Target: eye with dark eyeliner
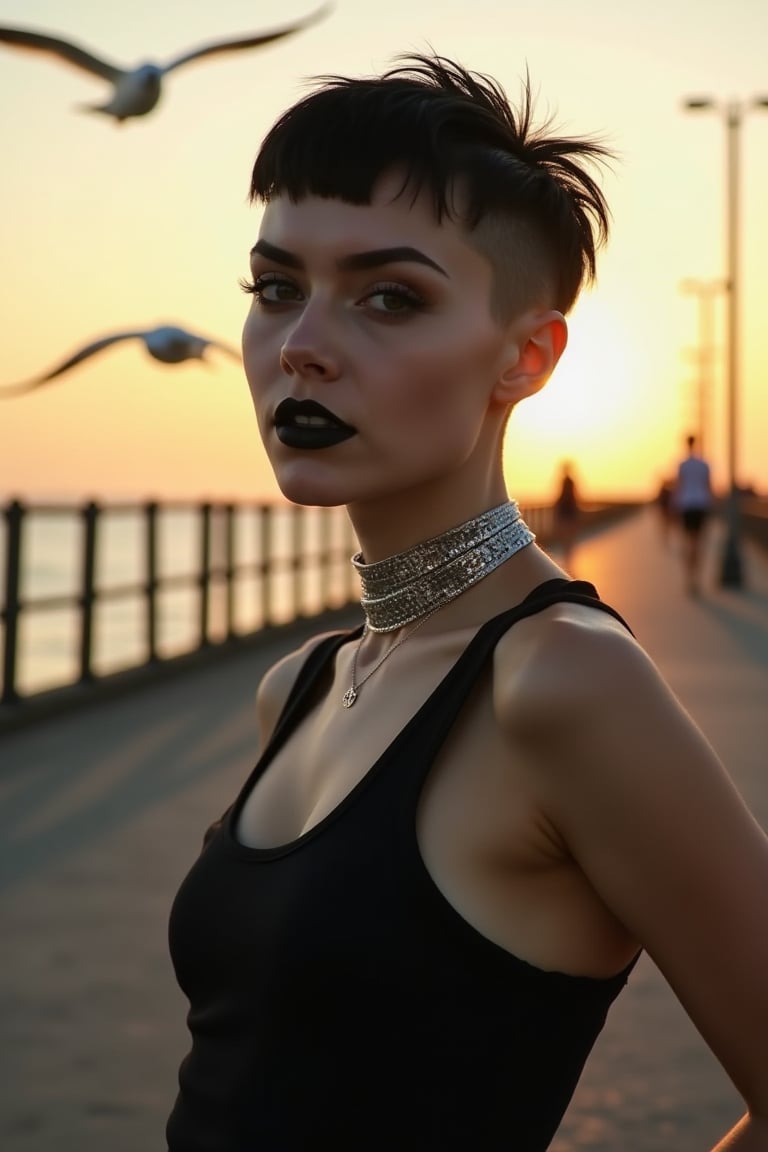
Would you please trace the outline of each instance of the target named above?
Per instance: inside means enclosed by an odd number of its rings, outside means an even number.
[[[374,311],[391,316],[402,315],[425,308],[425,301],[420,294],[400,283],[378,283],[370,288],[361,299],[360,303],[367,305]],[[381,306],[371,303],[378,298],[381,300]]]
[[[268,306],[273,306],[292,302],[301,297],[301,291],[291,279],[276,273],[264,273],[257,276],[252,280],[244,278],[240,280],[240,286],[243,291],[253,296],[261,304]]]

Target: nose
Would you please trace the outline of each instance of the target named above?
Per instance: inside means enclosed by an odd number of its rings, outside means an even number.
[[[327,381],[336,379],[340,373],[340,366],[338,354],[334,349],[327,310],[320,316],[319,311],[307,306],[298,320],[286,337],[280,352],[280,367],[287,376],[298,376],[318,380]]]

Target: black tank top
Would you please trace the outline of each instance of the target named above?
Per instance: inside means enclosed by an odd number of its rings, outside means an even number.
[[[341,646],[360,631],[327,637],[309,654],[268,745],[233,806],[207,834],[204,849],[181,886],[170,914],[170,946],[178,982],[191,1003],[187,1020],[193,1042],[179,1072],[180,1090],[166,1129],[170,1152],[315,1152],[542,1152],[549,1146],[608,1011],[635,962],[613,977],[597,979],[544,971],[517,958],[473,929],[438,891],[421,858],[416,839],[416,807],[429,767],[500,638],[515,622],[559,601],[589,604],[622,619],[584,582],[557,580],[539,586],[523,603],[484,624],[443,680],[356,787],[329,816],[292,843],[272,849],[249,849],[235,839],[238,815],[253,786],[304,715]]]

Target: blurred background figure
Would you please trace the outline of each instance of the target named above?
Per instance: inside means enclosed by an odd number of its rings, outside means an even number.
[[[690,433],[686,438],[687,453],[678,466],[673,502],[675,511],[679,514],[683,537],[683,559],[687,594],[695,596],[699,594],[705,528],[712,509],[713,500],[710,465],[697,451],[697,439]]]
[[[564,461],[561,467],[559,490],[554,505],[554,540],[562,555],[563,566],[569,566],[580,522],[580,502],[572,465],[570,461]]]
[[[90,342],[59,365],[44,374],[23,382],[14,384],[0,384],[0,399],[24,394],[35,390],[55,380],[87,359],[118,342],[137,339],[141,340],[150,356],[161,363],[175,365],[191,359],[205,361],[208,348],[216,348],[240,362],[240,351],[233,346],[173,325],[162,325],[153,328],[123,331],[109,334]]]
[[[263,46],[299,31],[327,12],[329,5],[323,7],[303,20],[273,31],[197,46],[161,66],[147,62],[133,68],[123,68],[91,53],[78,44],[36,30],[4,26],[0,28],[0,44],[32,52],[47,53],[65,62],[111,83],[114,89],[106,103],[82,105],[81,110],[100,113],[113,117],[118,124],[129,118],[143,116],[152,111],[160,101],[164,76],[190,62],[215,55]]]
[[[662,541],[665,545],[669,543],[670,535],[676,519],[676,512],[674,505],[675,481],[668,478],[663,478],[659,487],[656,498],[656,504]]]

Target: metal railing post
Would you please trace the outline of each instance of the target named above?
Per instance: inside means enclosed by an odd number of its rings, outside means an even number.
[[[330,607],[330,599],[331,577],[333,561],[333,551],[331,547],[333,520],[332,508],[321,508],[319,512],[320,520],[319,535],[320,539],[319,565],[320,596],[322,608],[326,609]]]
[[[235,558],[236,546],[235,507],[231,502],[224,506],[225,527],[224,554],[226,589],[226,635],[228,639],[232,638],[236,635],[235,622],[235,583],[236,577]]]
[[[305,536],[305,520],[306,512],[303,507],[295,507],[292,514],[291,553],[290,559],[292,593],[291,614],[293,620],[302,617],[302,579],[303,551]]]
[[[9,703],[17,700],[16,682],[20,601],[22,533],[24,517],[24,507],[18,500],[14,500],[5,508],[6,530],[6,558],[4,622],[3,685],[2,702]]]
[[[273,524],[272,520],[273,510],[268,506],[264,506],[259,509],[260,544],[261,606],[261,627],[268,627],[272,622],[273,617],[272,586],[272,561],[271,557],[272,531]]]
[[[93,677],[92,665],[93,649],[93,628],[95,597],[95,574],[97,531],[99,508],[95,502],[91,501],[82,508],[84,535],[82,561],[80,612],[79,682],[90,681]]]
[[[158,579],[158,503],[150,502],[145,505],[145,616],[147,660],[150,664],[158,660],[158,608],[157,601]]]
[[[198,579],[200,596],[199,605],[199,644],[201,648],[209,644],[210,622],[210,581],[211,507],[210,503],[205,503],[200,506],[200,551],[199,555],[200,565]]]

